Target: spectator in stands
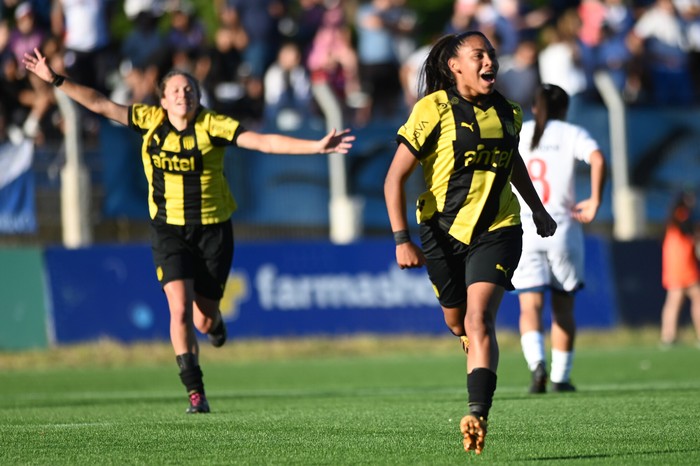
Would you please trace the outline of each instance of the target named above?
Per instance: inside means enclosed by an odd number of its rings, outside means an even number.
[[[133,26],[126,35],[121,44],[121,56],[122,60],[128,60],[133,67],[142,68],[148,65],[150,60],[157,54],[169,46],[167,40],[158,28],[158,24],[159,18],[148,9],[137,14],[133,21]]]
[[[606,26],[613,35],[625,35],[633,28],[635,21],[635,17],[634,12],[628,3],[624,0],[604,0],[605,12],[604,20],[602,26]]]
[[[146,12],[155,17],[161,17],[165,12],[171,0],[124,0],[123,5],[124,12],[130,21],[134,21],[140,13]]]
[[[326,11],[325,0],[299,0],[297,9],[292,17],[293,22],[296,26],[296,30],[292,37],[299,46],[303,57],[303,61],[306,62],[307,57],[315,36],[323,21],[324,15]]]
[[[634,66],[634,58],[627,45],[626,34],[617,32],[606,21],[601,26],[600,42],[591,52],[593,56],[593,72],[600,70],[606,71],[610,76],[617,89],[626,101],[632,103],[637,101],[641,88],[641,81],[639,74]]]
[[[494,3],[500,16],[511,25],[507,28],[507,34],[511,34],[516,33],[515,37],[502,37],[501,42],[512,51],[516,43],[522,38],[527,37],[531,38],[535,37],[537,32],[551,19],[552,13],[548,5],[553,2],[541,3],[540,6],[533,6],[533,2],[523,2],[519,0],[498,0]]]
[[[418,19],[416,11],[408,5],[406,0],[391,0],[391,7],[386,15],[387,22],[393,34],[393,42],[398,63],[404,63],[417,47]]]
[[[5,3],[14,3],[18,5],[26,1],[31,5],[34,16],[34,20],[38,28],[39,28],[47,33],[51,30],[51,12],[53,0],[4,0]]]
[[[44,138],[40,131],[40,122],[54,101],[50,87],[32,74],[27,75],[26,71],[19,65],[25,53],[31,53],[34,48],[41,48],[48,37],[47,31],[40,28],[36,23],[34,10],[32,5],[28,0],[19,4],[14,10],[15,26],[11,29],[7,46],[7,52],[12,54],[12,62],[7,62],[6,75],[8,88],[3,92],[12,93],[17,92],[16,98],[9,98],[20,106],[13,110],[14,117],[23,120],[14,122],[24,128],[27,135],[36,139],[36,143],[40,145],[44,142]]]
[[[602,38],[602,28],[606,15],[606,7],[603,0],[582,0],[577,9],[581,24],[578,32],[578,36],[582,45],[586,47],[593,48],[597,47],[600,43]]]
[[[135,65],[130,62],[124,62],[120,69],[120,73],[122,78],[110,95],[110,99],[122,105],[129,105],[135,103],[141,103],[151,105],[157,105],[159,100],[157,95],[159,78],[161,74],[157,63],[148,63],[140,65]]]
[[[108,84],[109,76],[118,69],[119,55],[113,49],[114,44],[111,33],[111,23],[112,15],[116,2],[112,0],[54,0],[51,14],[52,34],[63,39],[64,61],[67,74],[75,79],[99,90],[105,94],[108,90]]]
[[[310,78],[301,60],[301,52],[298,45],[293,42],[286,42],[280,49],[277,60],[267,69],[264,79],[265,105],[265,122],[284,131],[293,131],[299,129],[310,118],[312,101]]]
[[[509,55],[513,54],[518,43],[519,39],[519,35],[517,25],[502,16],[498,7],[490,0],[479,0],[476,16],[479,26],[479,30],[485,34],[498,50],[500,55]]]
[[[453,6],[452,14],[443,29],[443,34],[458,34],[470,30],[478,30],[480,26],[476,17],[479,0],[455,0]]]
[[[352,42],[351,33],[343,7],[343,0],[332,0],[326,4],[326,9],[320,26],[314,38],[308,55],[306,64],[311,76],[312,83],[327,84],[337,96],[345,113],[350,114],[352,110],[363,109],[367,104],[367,96],[362,92],[360,83],[358,57]]]
[[[221,10],[221,4],[225,3],[234,8],[239,12],[241,22],[249,38],[249,42],[244,52],[244,59],[249,67],[249,75],[254,79],[262,81],[266,69],[275,58],[280,44],[281,38],[278,25],[279,21],[286,15],[287,7],[287,0],[217,0],[217,10]]]
[[[690,79],[688,45],[685,26],[674,5],[672,0],[657,0],[640,17],[627,37],[628,46],[633,53],[642,59],[644,69],[648,73],[652,102],[661,105],[686,105],[692,101],[693,93]]]
[[[577,110],[579,101],[583,99],[585,94],[588,89],[586,75],[582,64],[581,47],[578,36],[581,23],[576,9],[571,8],[565,11],[561,16],[556,19],[556,25],[544,28],[542,35],[544,45],[538,56],[539,72],[541,81],[559,86],[567,93],[570,99],[569,106],[569,111],[573,113]]]
[[[530,109],[534,101],[535,94],[540,84],[540,78],[537,57],[538,52],[537,45],[533,39],[524,39],[519,42],[513,55],[507,56],[503,56],[500,61],[499,76],[496,87],[499,92],[521,105],[525,114],[530,115]]]
[[[661,343],[663,347],[668,347],[676,343],[680,315],[686,298],[690,299],[690,313],[700,348],[700,268],[698,264],[698,247],[700,240],[694,218],[695,194],[689,191],[683,191],[677,195],[671,207],[667,222],[662,248],[662,283],[666,291],[666,297],[661,314]]]
[[[574,294],[584,286],[584,239],[582,225],[593,221],[601,204],[606,174],[606,163],[597,143],[584,128],[566,122],[568,95],[558,86],[545,83],[538,88],[533,105],[534,120],[524,122],[520,136],[519,151],[543,203],[557,223],[557,232],[543,242],[535,230],[529,209],[522,201],[523,247],[521,261],[512,278],[520,304],[520,329],[522,350],[533,379],[529,393],[546,393],[547,379],[543,319],[546,295],[549,294],[552,311],[551,340],[551,390],[559,392],[576,391],[570,377],[573,362],[576,325],[574,314]],[[577,166],[581,162],[590,165],[590,197],[578,201],[575,197],[575,178]]]
[[[206,33],[204,25],[198,16],[194,7],[189,0],[178,0],[170,13],[170,26],[166,33],[166,38],[169,49],[172,56],[172,63],[174,68],[185,70],[196,76],[196,70],[197,62],[203,55],[207,45],[206,40]],[[203,78],[197,75],[196,77],[201,80]]]
[[[21,63],[24,53],[30,53],[35,48],[40,48],[47,37],[47,31],[43,30],[36,25],[35,16],[31,3],[25,1],[17,6],[14,13],[15,21],[15,25],[10,31],[7,47],[8,51],[13,54],[17,63]],[[24,70],[20,68],[20,74],[24,75]]]
[[[25,135],[35,139],[38,145],[42,145],[45,139],[40,127],[41,120],[54,102],[50,87],[46,86],[43,81],[36,82],[36,77],[31,79],[25,72],[20,72],[20,66],[13,54],[6,54],[2,60],[2,73],[0,77],[0,101],[3,115],[6,115],[6,122],[9,127],[20,128]]]
[[[531,208],[538,232],[544,237],[553,235],[557,225],[545,210],[530,179],[517,147],[522,117],[521,108],[494,90],[498,69],[495,49],[482,32],[470,31],[459,34],[443,36],[431,49],[424,68],[425,96],[416,103],[406,123],[400,127],[397,137],[398,145],[384,183],[385,200],[396,245],[396,260],[401,269],[426,266],[448,327],[462,342],[463,350],[468,351],[467,378],[469,414],[462,418],[460,425],[465,450],[480,454],[484,447],[488,416],[496,387],[499,354],[495,328],[496,313],[506,289],[513,289],[510,279],[520,257],[522,245],[519,204],[512,190],[512,184]],[[420,162],[428,190],[418,198],[417,206],[423,250],[411,242],[408,230],[405,184]]]
[[[361,86],[363,91],[369,98],[369,103],[366,107],[359,123],[368,123],[372,117],[377,116],[386,118],[395,115],[399,107],[400,97],[399,64],[397,56],[394,32],[396,18],[392,17],[392,0],[371,0],[361,4],[358,8],[355,22],[357,37],[357,53],[360,70]]]
[[[318,141],[294,138],[276,134],[263,134],[247,130],[235,119],[201,107],[198,82],[191,75],[177,70],[170,72],[160,81],[160,105],[135,104],[127,106],[115,103],[97,91],[58,74],[47,65],[45,58],[37,48],[33,55],[24,55],[24,66],[46,82],[51,83],[72,99],[89,110],[134,130],[143,137],[142,159],[151,194],[148,200],[151,219],[152,249],[158,277],[166,296],[171,318],[170,335],[182,382],[188,392],[189,404],[186,413],[208,413],[210,409],[205,393],[202,373],[199,362],[199,346],[195,329],[207,335],[214,346],[219,347],[226,342],[227,332],[219,307],[231,266],[234,243],[230,218],[236,206],[223,172],[225,146],[235,146],[251,150],[282,154],[345,153],[351,148],[354,137],[346,130],[339,132],[333,130]]]
[[[240,113],[236,113],[237,103],[245,96],[244,80],[247,74],[240,71],[243,64],[243,55],[249,41],[248,36],[241,22],[238,10],[233,6],[222,3],[218,12],[218,26],[214,34],[214,42],[208,53],[209,61],[209,68],[203,84],[212,97],[211,107],[218,112],[241,117]]]

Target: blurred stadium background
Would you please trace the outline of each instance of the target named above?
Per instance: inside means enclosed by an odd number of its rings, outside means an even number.
[[[358,142],[348,156],[289,158],[231,150],[225,169],[240,209],[233,216],[237,251],[222,306],[230,333],[237,338],[353,335],[371,333],[406,334],[444,334],[443,322],[424,271],[399,271],[394,265],[394,251],[383,201],[383,179],[395,149],[394,134],[405,118],[405,111],[355,126],[332,103],[316,100],[320,112],[291,131],[268,121],[258,129],[284,132],[303,137],[319,138],[329,126],[352,126]],[[0,292],[4,298],[4,324],[0,331],[0,350],[20,350],[108,338],[125,342],[168,340],[168,311],[153,272],[147,235],[146,186],[139,157],[139,138],[126,129],[83,115],[72,120],[63,113],[67,126],[64,135],[33,146],[31,166],[0,200],[6,215],[19,208],[17,223],[7,222],[0,238]],[[597,222],[587,227],[587,286],[577,303],[576,312],[581,328],[657,325],[664,294],[661,284],[661,237],[669,204],[679,189],[697,190],[700,185],[700,127],[697,104],[669,105],[641,102],[630,105],[607,95],[603,83],[597,83],[598,98],[586,99],[571,109],[570,120],[587,128],[601,145],[613,170]],[[417,13],[424,37],[439,30],[451,14],[453,1],[407,2]],[[507,296],[499,317],[501,327],[517,329],[517,307],[514,297]],[[217,18],[209,1],[193,3],[205,24],[214,24]],[[130,22],[122,12],[114,21],[115,37],[125,36]],[[586,196],[589,184],[584,167],[577,183],[578,197]],[[411,181],[409,205],[422,188],[419,177]]]

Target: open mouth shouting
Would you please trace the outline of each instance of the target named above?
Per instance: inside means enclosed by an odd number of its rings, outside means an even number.
[[[496,78],[496,73],[493,71],[488,71],[481,74],[481,78],[485,81],[490,85],[491,85],[495,84]]]

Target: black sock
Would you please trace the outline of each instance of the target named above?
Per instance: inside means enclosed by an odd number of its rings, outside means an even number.
[[[181,381],[186,388],[189,394],[197,392],[198,393],[204,394],[203,373],[197,361],[196,355],[192,353],[186,353],[175,357],[180,370],[179,374]]]
[[[477,368],[467,375],[467,386],[469,398],[469,407],[470,413],[477,417],[482,417],[484,420],[488,419],[489,411],[491,407],[494,394],[496,389],[497,377],[495,373],[489,369],[485,368]]]

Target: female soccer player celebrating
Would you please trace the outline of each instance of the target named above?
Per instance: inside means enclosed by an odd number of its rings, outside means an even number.
[[[27,69],[45,81],[58,87],[68,96],[89,110],[128,127],[141,134],[143,138],[141,158],[149,185],[148,201],[151,220],[152,249],[157,275],[167,299],[170,315],[170,337],[180,371],[180,378],[188,393],[190,404],[186,413],[208,413],[210,409],[205,394],[195,328],[208,336],[215,347],[223,345],[226,339],[226,328],[221,316],[219,305],[232,262],[234,243],[230,218],[236,207],[223,172],[225,147],[231,145],[247,149],[279,154],[347,153],[355,138],[346,130],[337,133],[333,130],[320,140],[306,140],[275,134],[262,134],[247,130],[234,118],[216,113],[200,106],[200,92],[196,79],[181,71],[173,70],[163,78],[160,85],[160,105],[135,104],[128,106],[117,104],[95,90],[55,73],[47,64],[44,56],[36,48],[33,54],[25,54],[23,61]]]
[[[425,96],[416,103],[408,120],[398,131],[398,146],[385,180],[385,198],[390,221],[396,242],[396,261],[401,268],[426,266],[449,330],[462,340],[463,348],[468,349],[467,380],[469,413],[462,418],[460,425],[465,450],[480,454],[484,447],[488,416],[496,386],[496,376],[499,354],[495,330],[495,317],[505,290],[512,290],[511,278],[521,256],[522,240],[518,201],[511,189],[511,182],[534,212],[533,219],[540,236],[550,236],[556,231],[556,224],[543,207],[518,152],[518,135],[522,122],[522,109],[494,90],[499,65],[493,46],[481,32],[470,31],[460,34],[444,36],[432,48],[423,68],[421,80],[425,83]],[[419,198],[417,204],[422,250],[409,239],[405,203],[405,182],[420,162],[427,189]]]

